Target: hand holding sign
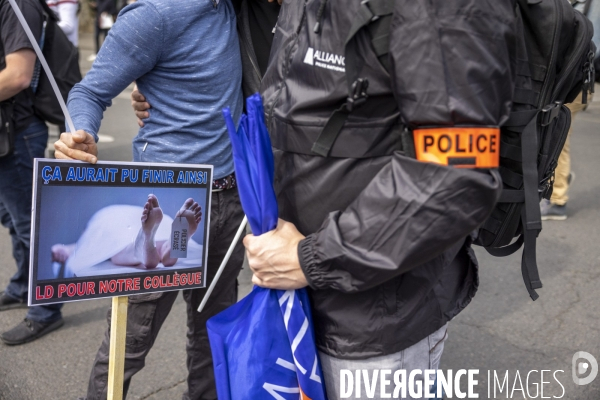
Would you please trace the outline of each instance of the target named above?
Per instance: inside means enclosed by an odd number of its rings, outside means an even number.
[[[78,130],[74,134],[68,133],[62,133],[59,140],[54,143],[55,152],[55,156],[57,159],[78,160],[85,161],[94,164],[97,162],[97,156],[98,152],[96,142],[92,135],[82,130]]]

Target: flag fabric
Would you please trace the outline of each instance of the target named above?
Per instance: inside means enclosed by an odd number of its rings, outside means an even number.
[[[295,399],[311,400],[326,399],[320,365],[315,345],[307,293],[303,290],[272,290],[255,287],[251,293],[239,302],[209,320],[207,324],[215,372],[218,398],[222,400],[288,400]]]
[[[293,399],[314,400],[327,399],[316,347],[308,297],[305,289],[284,291],[254,287],[251,293],[239,302],[208,320],[207,325],[213,359],[218,398],[222,400],[289,400]],[[228,109],[223,110],[232,144],[238,189],[242,205],[254,234],[259,235],[276,228],[278,209],[273,187],[274,165],[270,140],[264,119],[264,110],[260,96],[256,94],[247,99],[247,115],[242,116],[237,130]]]
[[[231,141],[238,189],[242,206],[247,216],[253,233],[257,235],[273,230],[277,226],[278,214],[278,208],[275,193],[273,188],[274,172],[274,163],[270,140],[264,119],[264,110],[260,96],[256,94],[247,99],[246,104],[247,115],[242,115],[237,132],[228,107],[223,112]]]

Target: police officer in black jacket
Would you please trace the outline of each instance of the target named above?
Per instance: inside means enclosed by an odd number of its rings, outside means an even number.
[[[500,195],[501,184],[497,170],[497,149],[466,157],[454,154],[449,142],[477,135],[499,143],[499,126],[508,119],[515,73],[515,3],[490,0],[378,0],[346,2],[319,0],[285,2],[280,13],[269,65],[261,86],[275,157],[275,187],[281,215],[277,229],[257,237],[247,236],[244,240],[255,285],[278,289],[309,288],[317,342],[329,398],[340,398],[340,370],[381,370],[435,370],[439,365],[448,322],[469,304],[478,288],[478,264],[470,247],[473,231],[486,220]],[[377,32],[368,25],[387,16],[388,25]],[[426,138],[427,154],[418,146],[420,138]],[[379,380],[375,393],[380,394]]]

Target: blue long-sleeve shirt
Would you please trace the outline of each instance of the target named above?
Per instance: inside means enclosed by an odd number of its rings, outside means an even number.
[[[224,177],[234,171],[230,143],[221,111],[225,106],[230,106],[236,122],[241,114],[242,106],[241,81],[241,65],[234,13],[230,0],[220,0],[215,8],[212,0],[140,0],[123,9],[105,41],[92,68],[81,82],[70,91],[67,105],[76,127],[97,136],[103,114],[113,99],[134,80],[151,105],[150,116],[133,141],[133,161],[214,164],[214,178]]]

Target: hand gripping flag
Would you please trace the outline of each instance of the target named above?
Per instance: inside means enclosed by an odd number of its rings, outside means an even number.
[[[327,399],[315,343],[308,297],[306,289],[283,291],[254,287],[251,293],[239,302],[209,320],[207,324],[213,358],[218,396],[219,400],[268,400]],[[237,132],[228,108],[223,111],[231,139],[239,193],[242,204],[254,234],[259,235],[276,228],[278,211],[273,185],[274,166],[270,140],[264,120],[264,111],[260,96],[256,94],[247,99],[247,115],[242,115]]]

